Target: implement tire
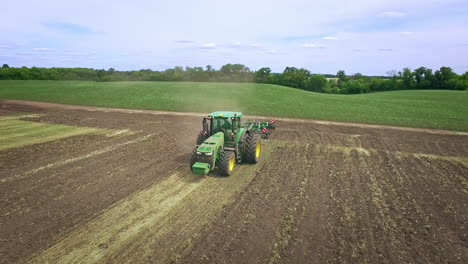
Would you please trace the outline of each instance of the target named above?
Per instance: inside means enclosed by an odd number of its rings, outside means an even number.
[[[222,176],[230,176],[232,173],[234,169],[236,161],[235,153],[232,151],[223,151],[223,152],[220,157],[218,164],[221,177]]]
[[[208,138],[204,133],[204,131],[200,131],[200,132],[196,140],[196,145],[200,145]]]
[[[244,151],[245,161],[249,163],[257,163],[259,160],[260,155],[261,151],[261,146],[260,135],[256,133],[251,133],[246,137],[245,142],[245,147]]]

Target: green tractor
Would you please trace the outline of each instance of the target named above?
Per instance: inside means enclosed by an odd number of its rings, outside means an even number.
[[[219,173],[224,176],[228,176],[232,174],[236,163],[244,162],[249,163],[258,163],[261,152],[261,139],[268,139],[269,135],[268,129],[275,129],[275,121],[265,122],[251,122],[241,123],[242,113],[238,112],[218,111],[210,114],[206,117],[204,117],[202,123],[203,129],[199,134],[196,141],[196,147],[193,151],[190,161],[190,168],[194,174],[204,175],[213,170],[218,168]]]

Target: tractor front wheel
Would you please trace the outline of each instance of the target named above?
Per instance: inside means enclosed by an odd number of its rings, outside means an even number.
[[[223,176],[230,176],[232,173],[234,169],[236,161],[235,153],[232,151],[223,151],[219,160],[219,166],[220,174]]]
[[[207,135],[205,135],[204,131],[201,131],[198,136],[196,140],[196,145],[200,145],[208,138]]]
[[[193,167],[192,169],[193,164],[197,161],[197,148],[195,148],[192,152],[190,160],[190,169],[192,172]]]
[[[246,159],[246,162],[251,163],[257,163],[259,160],[260,155],[261,151],[261,144],[260,135],[256,133],[252,133],[247,136],[247,137],[245,141],[245,150],[244,155]]]

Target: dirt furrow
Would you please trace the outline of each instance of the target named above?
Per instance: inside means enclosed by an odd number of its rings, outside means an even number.
[[[468,258],[467,230],[468,214],[468,141],[465,135],[444,133],[433,134],[418,130],[402,130],[319,123],[279,121],[266,150],[272,155],[264,155],[260,165],[240,165],[233,176],[226,178],[192,176],[187,166],[201,122],[192,116],[77,110],[58,110],[48,109],[23,119],[28,121],[91,127],[116,132],[67,138],[51,142],[0,151],[0,203],[2,207],[0,237],[0,263],[39,262],[176,263],[421,263],[465,263]],[[139,142],[125,145],[146,135],[155,135]]]
[[[301,209],[295,198],[299,196],[301,183],[304,179],[302,174],[288,173],[288,171],[292,172],[298,163],[285,161],[284,157],[296,158],[300,164],[303,159],[304,147],[279,147],[273,154],[267,165],[261,168],[244,192],[239,193],[237,201],[225,207],[217,219],[201,231],[206,235],[193,242],[194,246],[186,257],[178,261],[184,263],[197,263],[214,261],[218,263],[245,263],[249,262],[258,263],[268,262],[276,253],[281,251],[281,245],[275,246],[275,242],[283,243],[287,241],[293,226]]]
[[[164,262],[171,258],[173,250],[180,251],[179,246],[183,246],[182,242],[190,239],[222,206],[230,201],[231,197],[251,180],[256,166],[243,166],[238,169],[236,177],[231,177],[221,180],[211,177],[200,178],[200,176],[192,175],[185,166],[163,181],[120,202],[89,223],[77,228],[63,240],[30,260],[31,263],[44,262],[62,263],[79,262],[93,263],[103,261],[112,263],[116,261],[121,262]],[[214,194],[213,190],[218,190]]]

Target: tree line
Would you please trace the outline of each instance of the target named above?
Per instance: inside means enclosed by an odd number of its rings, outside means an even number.
[[[389,71],[386,76],[365,76],[359,73],[348,75],[341,70],[334,74],[313,74],[307,69],[291,67],[286,67],[282,73],[273,73],[271,69],[267,67],[254,71],[242,64],[225,64],[218,70],[209,65],[205,67],[176,67],[160,71],[155,71],[148,69],[144,69],[136,71],[119,71],[112,68],[106,69],[74,68],[48,68],[28,67],[14,68],[4,64],[0,70],[0,80],[65,80],[110,81],[185,81],[208,82],[241,82],[275,84],[316,92],[342,94],[352,94],[382,91],[413,89],[435,89],[468,90],[468,71],[461,75],[456,74],[450,67],[442,67],[437,71],[423,67],[412,70],[405,68],[401,71]]]

